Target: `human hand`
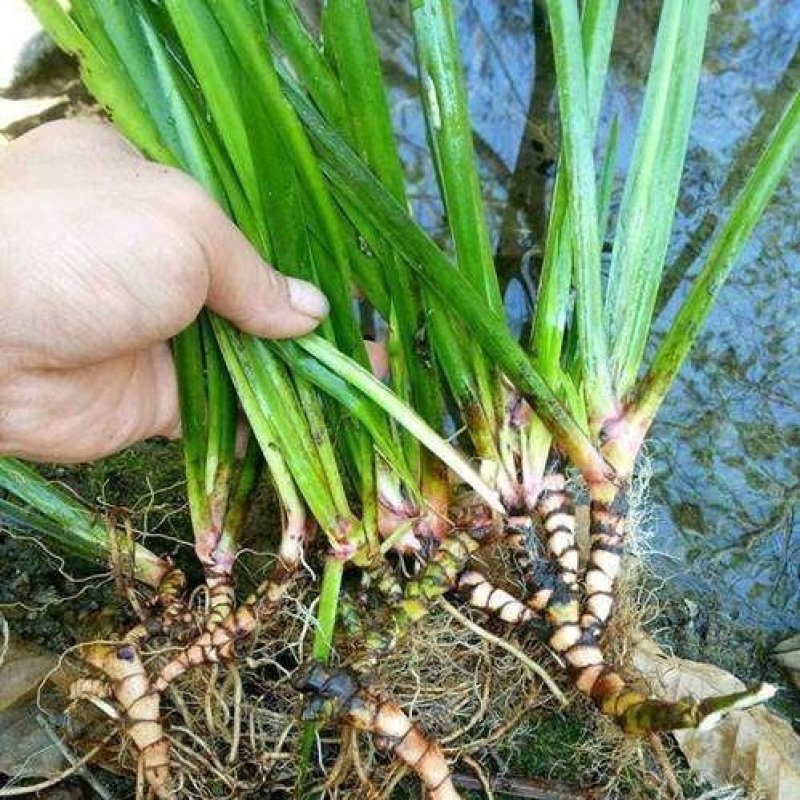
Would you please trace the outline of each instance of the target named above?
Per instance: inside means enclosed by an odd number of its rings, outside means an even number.
[[[177,436],[179,417],[175,374],[168,339],[187,327],[205,304],[246,332],[274,339],[310,332],[329,311],[325,297],[310,284],[282,276],[267,266],[200,185],[181,173],[146,161],[106,123],[74,120],[45,125],[11,143],[0,155],[0,453],[35,460],[78,462],[99,458],[153,435]]]

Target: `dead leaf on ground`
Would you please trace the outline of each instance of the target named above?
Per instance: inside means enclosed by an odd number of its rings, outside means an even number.
[[[57,656],[35,645],[12,637],[5,649],[5,657],[0,665],[0,713],[32,697],[44,679],[57,663]]]
[[[764,707],[760,706],[745,711],[733,712],[712,730],[704,732],[690,730],[674,732],[675,738],[693,770],[701,777],[717,787],[738,783],[746,784],[753,796],[762,797],[766,800],[797,800],[800,796],[800,739],[787,722]],[[667,700],[690,696],[698,698],[739,691],[745,688],[744,684],[728,672],[712,665],[673,657],[664,652],[653,640],[643,636],[633,651],[633,663],[648,683],[654,694]]]
[[[9,635],[7,626],[2,625],[3,640],[0,661],[0,772],[17,778],[30,777],[51,777],[60,773],[65,765],[65,759],[44,728],[36,719],[37,707],[34,698],[42,683],[58,662],[57,656],[36,645]]]
[[[772,655],[773,659],[787,672],[789,678],[795,687],[800,688],[800,633],[797,633],[779,643],[774,649]]]
[[[68,765],[63,754],[37,719],[35,707],[33,703],[5,710],[0,713],[0,773],[19,779],[24,778],[50,778],[61,774]]]

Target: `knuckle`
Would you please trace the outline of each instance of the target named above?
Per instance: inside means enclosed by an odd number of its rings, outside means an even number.
[[[173,167],[151,164],[149,166],[155,179],[154,188],[158,202],[169,210],[178,213],[182,221],[193,227],[203,225],[212,214],[218,213],[215,202],[202,186],[190,176]]]
[[[138,155],[135,150],[110,123],[102,120],[83,118],[70,118],[46,122],[21,137],[17,142],[33,147],[39,146],[65,154],[73,153],[77,156],[87,156],[91,153],[96,159],[98,151],[125,151],[131,155]]]
[[[288,304],[289,300],[289,286],[287,277],[271,266],[267,265],[257,273],[265,294],[269,296],[275,304]]]

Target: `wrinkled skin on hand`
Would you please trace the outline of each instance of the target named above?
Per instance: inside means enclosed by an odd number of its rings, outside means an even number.
[[[267,266],[206,192],[187,175],[146,161],[107,124],[83,119],[43,125],[0,151],[0,452],[34,460],[80,462],[104,456],[150,436],[179,434],[179,418],[175,375],[168,339],[190,324],[204,304],[249,333],[276,339],[310,332],[327,313],[327,300],[311,284],[286,278]]]

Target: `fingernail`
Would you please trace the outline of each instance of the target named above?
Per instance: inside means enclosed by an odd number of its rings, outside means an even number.
[[[289,278],[289,300],[293,309],[305,315],[321,320],[329,314],[329,304],[323,293],[313,285],[303,280]]]

